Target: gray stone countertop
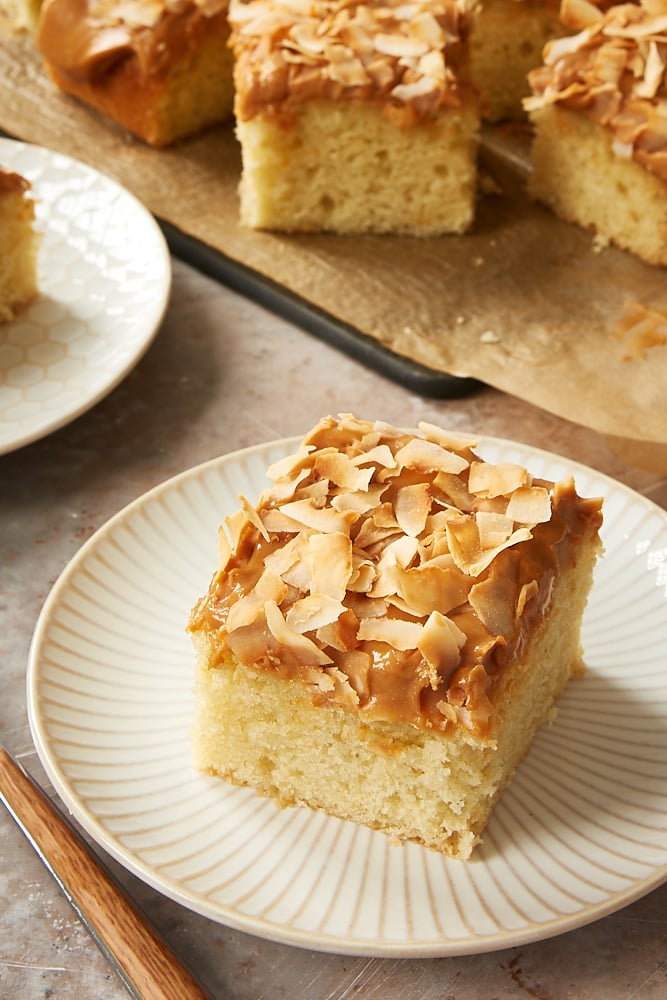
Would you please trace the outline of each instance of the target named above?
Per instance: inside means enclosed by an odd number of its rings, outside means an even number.
[[[171,306],[155,342],[127,378],[99,404],[64,428],[0,459],[0,740],[53,795],[34,749],[26,716],[25,673],[31,635],[43,601],[64,567],[84,541],[115,512],[166,478],[217,455],[260,442],[304,432],[323,415],[345,411],[406,426],[423,419],[460,431],[510,438],[553,451],[603,471],[667,509],[667,467],[654,467],[596,433],[483,386],[463,399],[427,400],[380,376],[322,342],[175,260]],[[362,958],[322,954],[266,941],[212,922],[167,899],[106,858],[124,886],[219,1000],[370,998],[377,1000],[494,1000],[529,997],[544,1000],[656,1000],[667,995],[667,889],[665,885],[617,913],[543,942],[479,955],[433,959]],[[23,1000],[122,1000],[127,992],[16,825],[4,809],[0,811],[0,997]]]

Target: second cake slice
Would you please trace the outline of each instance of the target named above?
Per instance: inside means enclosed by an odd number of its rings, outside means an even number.
[[[230,7],[235,73],[237,134],[242,147],[241,220],[250,227],[291,231],[386,232],[426,235],[465,231],[473,220],[478,113],[476,97],[466,82],[467,14],[454,0],[400,4],[393,0],[360,4],[318,0],[306,5],[295,0],[234,0]]]

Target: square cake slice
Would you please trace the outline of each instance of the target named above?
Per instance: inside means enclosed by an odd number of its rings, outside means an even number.
[[[58,88],[82,101],[154,147],[164,147],[232,117],[233,95],[232,56],[228,46],[227,0],[185,0],[175,3],[164,0],[127,0],[121,4],[112,0],[43,0],[36,32],[36,44],[51,78]]]
[[[37,279],[37,265],[38,237],[34,228],[35,210],[28,180],[16,173],[0,168],[0,322],[9,321],[36,296],[38,290]]]
[[[232,0],[230,11],[234,57],[236,129],[242,152],[239,217],[248,227],[287,231],[331,231],[341,233],[393,233],[423,236],[465,231],[473,220],[479,119],[476,94],[467,82],[467,15],[464,2],[453,0],[371,0],[365,3],[316,0],[308,5],[296,0]]]
[[[306,437],[297,452],[268,470],[273,482],[253,508],[245,499],[223,533],[221,567],[191,614],[189,628],[197,651],[194,755],[197,768],[274,798],[280,805],[300,804],[377,829],[400,841],[414,841],[459,859],[468,859],[497,802],[540,727],[554,716],[554,702],[572,675],[581,671],[580,624],[599,550],[600,500],[578,498],[571,479],[554,484],[534,477],[515,464],[492,465],[478,458],[469,443],[424,422],[417,434],[343,415],[323,419]]]
[[[564,0],[561,12],[563,22],[578,33],[547,44],[543,65],[529,75],[533,95],[524,101],[535,130],[532,152],[532,173],[528,191],[566,221],[590,228],[601,243],[611,242],[652,264],[667,266],[667,0],[644,0],[639,4],[620,4],[603,12],[585,0]]]

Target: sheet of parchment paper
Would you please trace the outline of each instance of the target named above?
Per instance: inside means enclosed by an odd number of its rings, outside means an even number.
[[[240,156],[231,123],[164,151],[150,149],[95,112],[54,90],[27,34],[12,34],[0,15],[0,127],[10,135],[74,156],[119,181],[159,218],[281,286],[396,353],[439,372],[471,377],[608,435],[652,442],[667,442],[667,269],[651,267],[614,248],[599,248],[589,232],[561,222],[524,195],[525,161],[511,131],[499,130],[483,140],[482,161],[497,183],[481,185],[474,228],[468,235],[426,239],[378,236],[293,235],[253,232],[240,227],[237,220]]]

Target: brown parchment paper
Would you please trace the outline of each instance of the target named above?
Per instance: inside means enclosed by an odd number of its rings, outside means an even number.
[[[159,218],[267,278],[396,353],[437,371],[476,379],[608,435],[651,442],[667,442],[667,269],[649,267],[630,255],[612,248],[597,249],[590,233],[562,223],[524,196],[525,160],[521,147],[506,130],[487,135],[483,145],[482,160],[500,187],[500,193],[480,193],[474,227],[469,234],[431,239],[268,234],[244,230],[237,221],[240,156],[231,124],[164,151],[151,150],[90,109],[57,92],[48,79],[28,34],[13,34],[0,13],[0,127],[10,135],[74,156],[119,181]],[[650,333],[623,330],[628,302],[648,309]]]

